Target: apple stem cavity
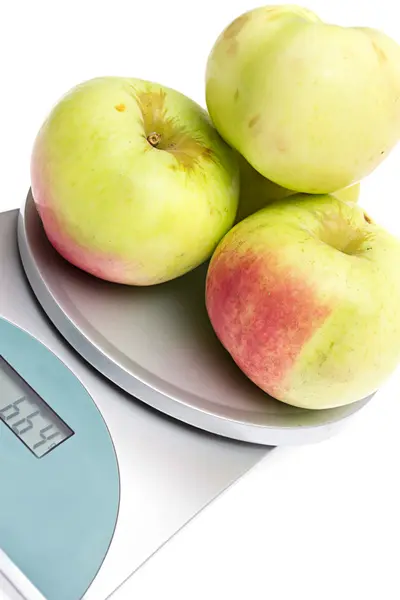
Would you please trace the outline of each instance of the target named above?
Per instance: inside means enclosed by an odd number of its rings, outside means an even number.
[[[152,132],[147,136],[147,140],[153,147],[157,147],[161,139],[161,134],[160,134],[156,132]]]

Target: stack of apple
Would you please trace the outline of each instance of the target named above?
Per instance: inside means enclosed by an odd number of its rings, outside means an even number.
[[[242,371],[259,387],[281,401],[298,406],[317,409],[352,403],[375,391],[400,363],[400,241],[383,229],[356,203],[361,180],[379,166],[400,139],[400,47],[382,32],[368,28],[346,28],[324,23],[309,10],[294,6],[265,6],[240,15],[220,35],[210,53],[206,71],[206,110],[179,92],[152,82],[122,77],[104,77],[84,82],[67,93],[52,109],[34,140],[31,169],[32,190],[47,236],[58,252],[73,264],[97,277],[120,284],[142,286],[162,283],[181,276],[210,259],[205,292],[207,310],[216,335]]]

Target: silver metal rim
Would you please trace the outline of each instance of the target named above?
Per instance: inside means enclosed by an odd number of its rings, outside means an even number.
[[[280,427],[228,418],[224,415],[202,409],[164,392],[159,392],[130,372],[109,353],[95,344],[88,334],[67,314],[61,309],[54,294],[47,284],[36,262],[29,240],[29,233],[26,228],[25,213],[31,197],[30,191],[20,212],[18,222],[18,245],[23,266],[29,282],[39,302],[57,329],[76,351],[91,365],[104,376],[132,396],[144,402],[166,415],[190,425],[220,436],[245,442],[270,446],[283,445],[295,445],[319,442],[332,436],[346,421],[363,407],[373,397],[371,396],[352,405],[333,410],[331,419],[321,424]]]

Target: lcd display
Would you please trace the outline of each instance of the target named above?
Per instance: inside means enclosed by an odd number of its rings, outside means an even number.
[[[71,437],[74,433],[52,408],[48,405],[8,363],[0,354],[0,420],[4,422],[20,441],[26,445],[39,459]]]

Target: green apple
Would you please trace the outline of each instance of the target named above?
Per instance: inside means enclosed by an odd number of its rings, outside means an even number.
[[[242,154],[251,165],[265,177],[284,187],[298,192],[317,193],[331,193],[356,183],[375,169],[391,151],[400,138],[400,46],[383,33],[367,27],[342,27],[324,23],[312,11],[296,6],[284,5],[260,7],[239,16],[219,36],[209,55],[206,73],[206,100],[208,109],[214,123],[224,139]]]
[[[392,373],[400,361],[400,240],[372,221],[359,205],[341,201],[333,195],[314,196],[299,194],[288,199],[277,201],[247,218],[232,228],[219,244],[209,264],[206,288],[206,301],[209,317],[218,338],[240,368],[256,385],[275,398],[288,404],[311,409],[323,409],[353,403],[376,391]]]
[[[290,197],[297,193],[281,186],[264,177],[257,171],[239,154],[240,189],[239,204],[236,219],[236,223],[240,221],[274,201]],[[353,202],[358,202],[360,191],[360,183],[357,183],[341,190],[334,192],[334,195],[344,201]]]
[[[332,193],[334,195],[341,200],[347,202],[357,203],[359,199],[360,195],[360,183],[356,183],[352,185]]]
[[[38,132],[32,152],[31,171],[32,192],[48,238],[61,255],[78,267],[100,278],[114,282],[133,285],[153,285],[175,278],[191,270],[210,257],[218,242],[233,224],[238,204],[239,181],[236,157],[233,150],[222,140],[205,110],[189,98],[174,90],[148,81],[118,77],[100,77],[83,83],[70,90],[53,108]]]

